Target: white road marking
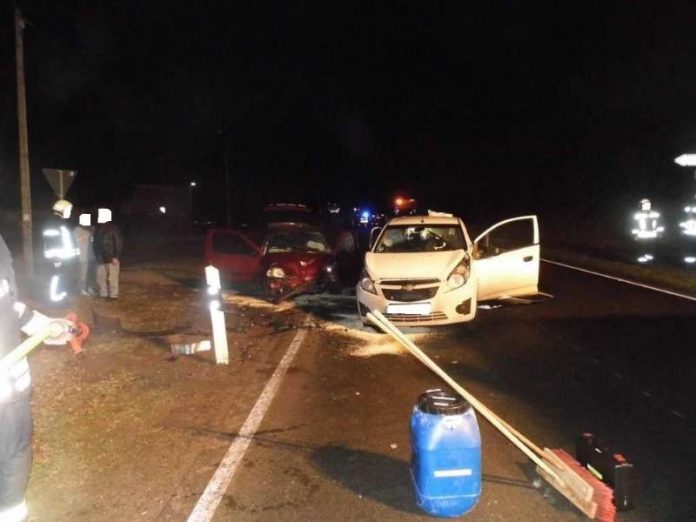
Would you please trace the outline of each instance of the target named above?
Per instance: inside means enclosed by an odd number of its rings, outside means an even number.
[[[297,333],[257,401],[238,434],[235,438],[199,500],[188,518],[188,522],[208,522],[212,519],[241,461],[268,409],[282,381],[306,334],[307,330],[301,329]]]
[[[550,264],[555,265],[601,277],[650,290],[662,293],[676,297],[692,301],[696,301],[696,297],[653,286],[638,282],[590,270],[543,258],[542,261]]]

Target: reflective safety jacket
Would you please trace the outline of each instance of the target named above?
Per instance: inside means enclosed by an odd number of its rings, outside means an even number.
[[[654,239],[660,236],[664,232],[664,228],[660,223],[660,214],[653,210],[642,210],[633,215],[637,225],[636,228],[632,229],[632,234],[638,239]]]
[[[42,230],[42,238],[44,246],[44,258],[49,261],[59,264],[72,259],[79,255],[79,250],[76,245],[67,221],[56,216],[50,216],[44,224]]]
[[[0,359],[20,344],[20,329],[27,326],[31,321],[34,314],[22,303],[17,300],[17,293],[11,255],[4,241],[0,235]],[[29,394],[31,379],[28,362],[25,357],[3,372],[0,366],[0,405],[9,401],[16,400]]]

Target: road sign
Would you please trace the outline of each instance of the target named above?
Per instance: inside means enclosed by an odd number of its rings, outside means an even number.
[[[690,153],[692,154],[683,154],[674,160],[678,165],[683,166],[689,167],[696,166],[696,154]]]
[[[53,169],[43,168],[42,170],[46,178],[54,192],[60,199],[64,198],[68,191],[77,174],[77,171],[69,170]]]

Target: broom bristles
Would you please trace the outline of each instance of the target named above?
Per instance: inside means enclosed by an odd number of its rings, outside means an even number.
[[[575,485],[579,480],[591,488],[592,496],[589,502],[597,507],[592,515],[581,508],[589,517],[604,522],[614,522],[616,514],[616,508],[613,502],[613,490],[603,482],[597,478],[578,462],[568,453],[561,449],[555,449],[551,450],[545,449],[556,457],[555,461],[561,463],[563,471],[558,474],[564,479],[572,483],[568,486],[574,491],[578,491]],[[572,498],[568,497],[572,502]]]

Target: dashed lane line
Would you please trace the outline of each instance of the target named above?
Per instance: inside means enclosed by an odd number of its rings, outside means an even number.
[[[269,380],[239,432],[232,442],[227,452],[187,520],[191,522],[207,522],[211,521],[240,463],[268,409],[286,373],[305,337],[307,329],[300,329],[295,336],[272,376]]]
[[[614,276],[563,263],[543,258],[541,260],[549,264],[555,265],[574,270],[605,278],[619,282],[658,292],[680,298],[692,301],[696,301],[696,297],[649,285],[635,281]]]

